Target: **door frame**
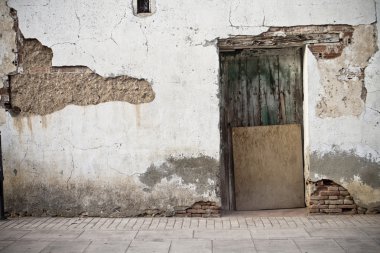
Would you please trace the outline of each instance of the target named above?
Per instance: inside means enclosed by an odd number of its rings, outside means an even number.
[[[305,86],[307,85],[307,71],[305,68],[306,64],[306,50],[307,44],[303,43],[303,42],[284,45],[269,46],[251,46],[247,47],[246,39],[242,41],[240,37],[234,37],[236,38],[220,39],[218,41],[219,71],[219,111],[220,119],[219,117],[220,139],[220,189],[222,209],[226,211],[236,211],[235,192],[235,188],[234,184],[235,180],[234,175],[233,160],[232,148],[231,146],[229,156],[226,152],[225,134],[229,134],[224,132],[222,121],[224,117],[223,104],[224,97],[222,92],[224,83],[223,79],[221,55],[228,52],[245,49],[265,49],[265,50],[286,48],[295,47],[300,47],[302,48],[300,57],[302,85],[303,109],[302,113],[303,117],[301,124],[301,130],[303,167],[304,189],[304,200],[306,205],[306,189],[305,172],[307,167],[305,153],[305,140],[307,140],[307,136],[305,134],[304,128],[307,123],[307,111],[306,109],[308,101],[305,90]],[[235,45],[233,49],[225,48],[226,43]],[[251,38],[254,42],[254,37]]]

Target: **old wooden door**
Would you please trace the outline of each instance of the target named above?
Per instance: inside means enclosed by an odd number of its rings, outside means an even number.
[[[228,182],[230,205],[237,210],[251,210],[304,207],[304,189],[301,133],[302,129],[302,106],[303,102],[302,81],[302,48],[296,48],[270,49],[253,49],[221,53],[221,117],[222,165],[225,169],[223,181]]]

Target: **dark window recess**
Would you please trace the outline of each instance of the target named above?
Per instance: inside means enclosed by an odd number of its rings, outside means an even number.
[[[148,0],[137,0],[137,13],[150,13],[150,1]]]

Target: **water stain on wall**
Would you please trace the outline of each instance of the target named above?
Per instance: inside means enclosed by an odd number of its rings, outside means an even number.
[[[359,205],[371,209],[380,207],[379,201],[380,197],[380,164],[369,157],[368,158],[356,156],[353,152],[337,151],[321,155],[316,152],[312,153],[310,157],[310,167],[312,168],[310,172],[311,180],[314,181],[320,179],[315,177],[317,176],[326,179],[330,179],[340,183],[346,187]]]
[[[217,160],[207,156],[198,156],[200,157],[180,158],[170,158],[159,166],[151,165],[146,172],[140,175],[140,181],[146,185],[151,189],[163,179],[170,181],[175,175],[182,179],[184,184],[192,184],[196,186],[196,193],[202,194],[215,191],[219,194],[219,163]]]

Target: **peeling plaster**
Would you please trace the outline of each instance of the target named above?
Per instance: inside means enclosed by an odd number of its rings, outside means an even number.
[[[104,78],[94,73],[86,67],[77,66],[69,67],[51,67],[51,60],[53,56],[51,49],[41,45],[38,40],[28,40],[20,41],[21,47],[19,50],[19,73],[11,76],[11,99],[12,107],[17,109],[22,116],[34,114],[43,115],[49,114],[62,109],[69,104],[80,105],[80,106],[93,105],[110,101],[125,101],[134,104],[147,103],[153,101],[155,95],[151,85],[146,80],[123,76],[108,78]]]
[[[367,92],[364,83],[364,72],[369,60],[377,50],[376,41],[376,27],[372,25],[366,26],[357,26],[354,30],[352,41],[349,45],[344,48],[341,56],[335,59],[318,59],[318,66],[321,76],[321,83],[322,89],[319,95],[316,111],[318,117],[324,118],[329,117],[337,117],[349,115],[358,116],[363,113]]]

